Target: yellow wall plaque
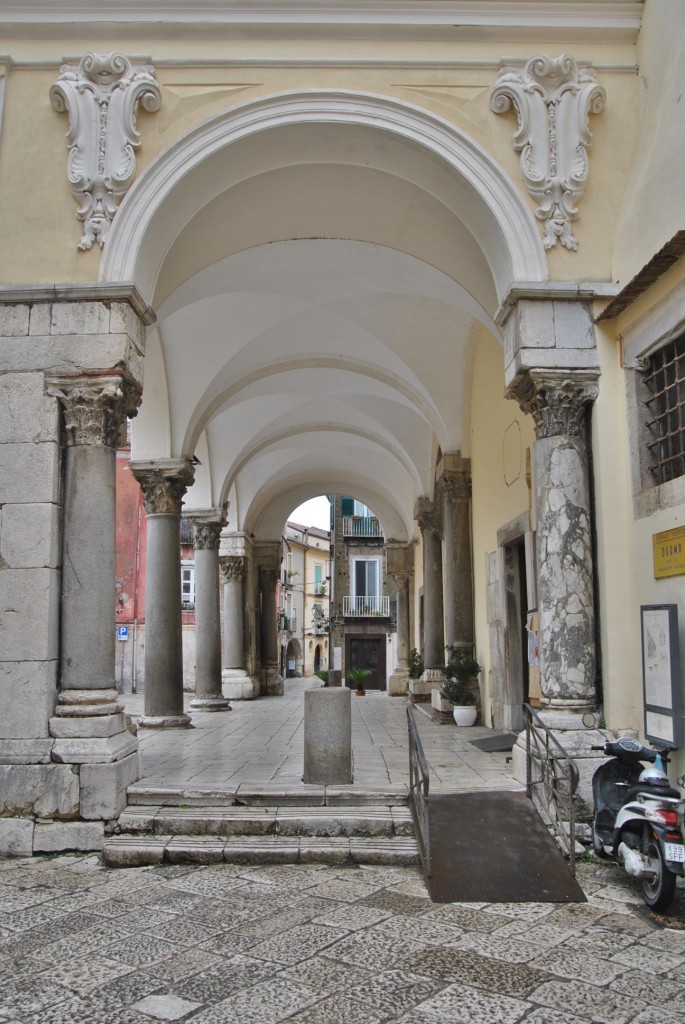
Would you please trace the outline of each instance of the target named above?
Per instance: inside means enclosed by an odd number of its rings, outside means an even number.
[[[685,527],[678,528],[653,535],[653,547],[654,575],[656,579],[685,574]]]

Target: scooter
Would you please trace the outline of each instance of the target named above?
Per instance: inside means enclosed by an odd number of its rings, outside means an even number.
[[[674,894],[677,876],[683,876],[685,864],[685,847],[683,839],[683,799],[679,791],[670,786],[664,766],[669,760],[669,748],[658,750],[643,746],[638,740],[628,737],[622,737],[591,749],[602,750],[611,760],[605,761],[594,773],[592,783],[594,806],[592,826],[592,843],[595,854],[601,858],[611,858],[622,864],[628,874],[641,880],[645,902],[652,910],[660,911],[669,906]]]

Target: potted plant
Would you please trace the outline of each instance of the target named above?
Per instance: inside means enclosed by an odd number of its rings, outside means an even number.
[[[371,671],[367,669],[355,668],[357,669],[352,669],[347,672],[347,681],[355,684],[357,696],[364,696],[365,694],[364,680],[367,676],[371,675]]]
[[[328,687],[329,683],[329,670],[319,670],[314,673],[321,680],[324,687]]]
[[[457,725],[474,725],[477,715],[477,707],[475,695],[476,679],[481,670],[481,666],[472,655],[471,648],[457,645],[449,645],[447,649],[448,653],[448,661],[442,670],[445,680],[440,692],[441,696],[453,705],[453,716]]]
[[[424,671],[424,662],[419,652],[416,648],[412,648],[409,657],[409,679],[420,679]]]

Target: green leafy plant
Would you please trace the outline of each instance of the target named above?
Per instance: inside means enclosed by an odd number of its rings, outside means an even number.
[[[440,692],[442,697],[457,706],[470,706],[476,703],[474,694],[475,686],[475,679],[481,670],[481,666],[473,656],[470,646],[450,645],[446,648],[448,652],[448,663],[441,669],[445,680]]]
[[[324,687],[327,687],[329,684],[329,670],[319,670],[314,673],[323,683]]]
[[[409,677],[412,679],[420,679],[424,671],[424,663],[423,659],[416,648],[412,648],[409,657]]]
[[[364,679],[370,675],[371,675],[371,671],[367,669],[356,668],[347,671],[347,680],[355,684],[355,688],[359,691],[363,691],[365,689],[364,684]]]

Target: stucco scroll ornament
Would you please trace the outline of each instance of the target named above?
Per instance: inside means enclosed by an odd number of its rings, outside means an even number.
[[[135,150],[141,145],[136,120],[139,105],[151,112],[160,109],[161,93],[150,65],[133,65],[123,54],[113,53],[102,56],[90,53],[83,57],[78,66],[62,65],[60,77],[50,90],[50,99],[55,111],[69,114],[70,126],[67,135],[69,151],[67,171],[72,193],[79,206],[76,217],[84,223],[84,231],[78,246],[79,250],[90,250],[95,242],[104,246],[116,209],[132,182],[136,165]]]
[[[491,97],[491,109],[496,113],[504,113],[514,106],[518,117],[518,128],[514,135],[514,148],[521,153],[520,164],[529,194],[539,204],[535,214],[544,224],[543,244],[547,250],[559,243],[568,249],[576,251],[578,244],[571,226],[578,217],[577,205],[583,194],[588,173],[587,149],[591,146],[592,134],[589,128],[589,114],[602,112],[607,96],[590,69],[579,68],[571,54],[562,54],[557,60],[539,54],[527,62],[523,70],[508,66],[503,68]]]

